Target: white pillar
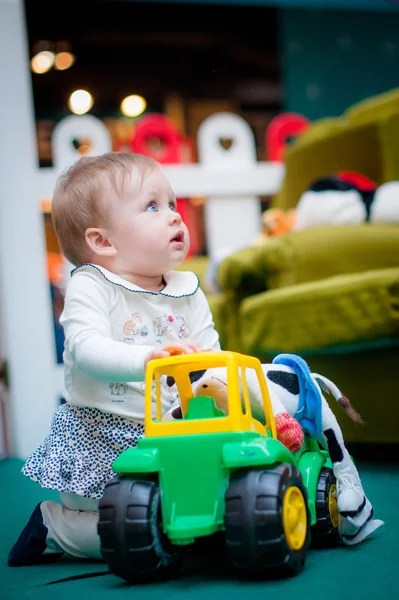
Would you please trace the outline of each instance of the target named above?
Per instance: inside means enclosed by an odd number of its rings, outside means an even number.
[[[10,433],[12,455],[24,459],[48,433],[52,414],[57,404],[53,375],[55,360],[55,348],[52,324],[50,292],[46,273],[44,227],[39,209],[38,186],[38,164],[25,18],[22,0],[0,0],[0,173],[0,290],[2,311],[0,325],[3,330],[3,337],[10,378]]]
[[[212,260],[225,253],[230,254],[242,248],[252,245],[261,230],[261,204],[259,198],[250,194],[224,195],[211,195],[207,197],[205,207],[205,219],[208,254]],[[248,169],[255,170],[257,163],[255,141],[251,128],[245,120],[237,115],[229,113],[216,113],[203,120],[198,132],[198,155],[201,164],[205,166],[211,171],[221,171],[225,168],[233,169],[239,174],[245,182]],[[224,139],[231,139],[232,145],[228,150],[224,149],[220,142]]]

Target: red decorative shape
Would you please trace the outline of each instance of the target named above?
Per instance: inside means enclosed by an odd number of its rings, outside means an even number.
[[[338,177],[343,181],[349,184],[356,186],[358,190],[363,191],[372,191],[377,189],[377,184],[365,176],[356,172],[344,171],[339,173],[338,172]]]
[[[132,152],[146,155],[154,159],[161,164],[180,164],[188,161],[183,158],[185,148],[187,153],[187,139],[182,136],[176,126],[169,118],[162,114],[156,113],[151,113],[140,118],[137,123],[131,143],[131,148]],[[194,254],[199,250],[200,244],[198,237],[198,229],[199,225],[195,210],[188,198],[177,198],[177,211],[180,214],[190,233],[191,242],[188,257]],[[162,147],[159,152],[154,150],[151,146],[151,139],[157,139],[161,141]]]
[[[182,136],[172,121],[162,114],[152,113],[141,118],[137,123],[134,135],[131,141],[131,146],[132,152],[143,154],[155,159],[162,164],[177,164],[181,163],[181,152]],[[163,142],[163,150],[159,153],[154,151],[149,143],[152,138],[157,138]]]
[[[302,134],[310,127],[310,122],[305,116],[295,113],[288,112],[282,113],[271,120],[266,130],[265,138],[267,156],[267,160],[272,161],[283,161],[285,151],[288,145],[288,139]]]

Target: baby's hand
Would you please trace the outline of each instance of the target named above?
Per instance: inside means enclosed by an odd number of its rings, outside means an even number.
[[[204,351],[199,343],[194,340],[186,339],[181,342],[174,342],[165,344],[151,350],[147,355],[144,362],[145,368],[148,362],[153,359],[166,357],[179,354],[187,354]]]

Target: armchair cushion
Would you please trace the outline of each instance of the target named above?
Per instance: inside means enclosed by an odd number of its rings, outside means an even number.
[[[233,294],[241,299],[268,290],[323,279],[340,274],[359,273],[370,270],[392,267],[399,267],[399,227],[395,225],[381,225],[365,223],[358,225],[326,226],[308,229],[272,238],[265,238],[264,244],[240,251],[224,260],[218,268],[218,279],[223,292]]]
[[[346,274],[325,279],[269,291],[247,298],[242,302],[239,315],[242,345],[245,351],[258,357],[273,356],[280,352],[292,352],[304,355],[311,353],[341,351],[345,346],[347,350],[364,346],[399,344],[399,267],[352,274]]]

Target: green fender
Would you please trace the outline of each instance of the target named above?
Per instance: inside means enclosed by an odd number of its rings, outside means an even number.
[[[298,468],[301,473],[305,487],[307,488],[308,494],[308,503],[311,519],[311,525],[316,524],[316,510],[315,506],[317,485],[322,467],[326,464],[328,456],[325,452],[319,451],[305,451],[300,456],[298,460]]]
[[[136,447],[127,450],[120,454],[114,462],[112,466],[114,472],[119,473],[144,473],[159,472],[160,468],[159,449],[154,448],[143,449]]]
[[[277,462],[286,462],[292,464],[296,464],[294,456],[280,441],[272,438],[267,438],[262,436],[248,441],[238,442],[231,442],[224,444],[222,451],[222,459],[223,465],[227,468],[256,467],[257,466],[269,466]]]

